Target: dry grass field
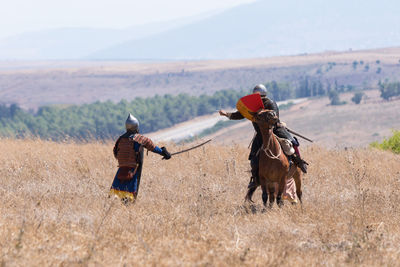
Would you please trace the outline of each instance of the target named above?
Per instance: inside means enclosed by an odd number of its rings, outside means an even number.
[[[260,191],[255,194],[255,213],[243,203],[248,177],[247,148],[240,146],[225,146],[211,145],[175,157],[168,161],[161,160],[160,156],[151,153],[145,157],[144,171],[138,199],[134,205],[124,206],[116,199],[106,197],[116,169],[116,163],[112,156],[112,143],[67,144],[42,141],[0,139],[0,266],[139,266],[143,265],[162,266],[235,266],[239,265],[260,266],[310,266],[377,265],[392,266],[399,265],[400,255],[400,163],[400,155],[369,149],[328,150],[318,146],[309,146],[303,153],[310,164],[309,174],[305,176],[303,190],[304,202],[302,207],[287,204],[283,207],[263,210]],[[169,147],[172,152],[182,147]]]

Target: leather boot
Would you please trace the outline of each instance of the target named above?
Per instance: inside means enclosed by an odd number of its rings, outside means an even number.
[[[251,174],[252,174],[248,186],[249,190],[251,188],[257,187],[259,185],[258,170],[258,166],[255,164],[251,164]]]
[[[308,163],[301,158],[299,148],[298,150],[298,145],[293,145],[294,151],[295,149],[295,154],[293,154],[293,161],[296,165],[297,166],[301,169],[303,173],[307,173],[307,165],[309,165]]]
[[[250,179],[250,181],[248,185],[248,189],[250,189],[256,187],[257,187],[256,178],[252,176]]]
[[[299,155],[295,154],[293,156],[293,161],[296,166],[300,167],[300,169],[301,169],[303,173],[307,173],[307,165],[310,165],[307,162],[302,159],[301,158]]]

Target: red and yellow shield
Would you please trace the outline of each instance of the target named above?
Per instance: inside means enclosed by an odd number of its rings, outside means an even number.
[[[251,112],[256,112],[260,110],[260,109],[264,109],[264,107],[260,94],[256,93],[257,94],[253,94],[245,96],[239,99],[239,100],[236,105],[237,110],[246,118],[252,121],[254,121],[253,115],[251,115]]]

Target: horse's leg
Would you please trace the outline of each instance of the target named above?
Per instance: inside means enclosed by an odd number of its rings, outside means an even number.
[[[257,188],[257,186],[255,186],[250,188],[249,188],[246,195],[245,200],[246,201],[253,202],[252,199],[252,197],[254,193]]]
[[[265,185],[263,185],[261,186],[262,192],[262,198],[264,206],[266,206],[268,198],[268,196],[267,189]]]
[[[279,184],[278,192],[277,197],[277,205],[280,207],[284,206],[283,205],[282,195],[285,189],[285,186],[287,181],[286,176],[285,176],[281,178]]]
[[[301,190],[302,182],[302,172],[298,167],[293,177],[296,185],[296,192],[297,196],[299,199],[300,203],[302,203],[302,188]]]
[[[269,206],[271,209],[275,200],[275,185],[274,183],[270,183],[268,186],[269,200]]]

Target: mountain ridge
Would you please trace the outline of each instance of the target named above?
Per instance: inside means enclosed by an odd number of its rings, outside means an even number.
[[[303,53],[313,53],[331,50],[366,49],[391,46],[397,46],[400,42],[400,34],[390,29],[399,23],[400,19],[394,11],[399,8],[397,1],[391,0],[386,0],[379,4],[372,0],[347,2],[343,0],[325,3],[315,0],[307,1],[306,5],[293,1],[275,2],[262,0],[256,2],[235,7],[200,21],[139,40],[125,42],[88,56],[88,59],[118,60],[163,59],[172,59],[176,60],[189,59],[197,60],[212,59],[244,58],[292,55]]]
[[[108,28],[78,27],[68,27],[49,29],[23,33],[14,35],[0,39],[0,60],[79,60],[88,55],[109,47],[126,41],[140,39],[166,31],[216,14],[222,10],[214,10],[193,16],[174,19],[169,21],[161,21],[132,26],[118,29]]]

